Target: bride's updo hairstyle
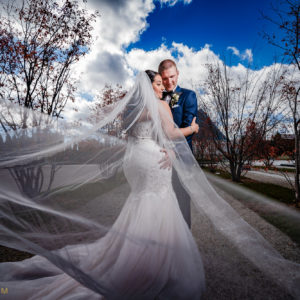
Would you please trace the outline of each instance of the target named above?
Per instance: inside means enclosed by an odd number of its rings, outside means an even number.
[[[154,79],[156,75],[159,75],[159,73],[155,71],[151,70],[146,70],[145,72],[148,76],[150,79],[152,84],[154,81]]]

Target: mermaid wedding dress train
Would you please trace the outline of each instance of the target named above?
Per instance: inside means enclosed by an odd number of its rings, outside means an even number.
[[[0,263],[0,272],[5,275],[5,281],[0,283],[2,287],[7,287],[9,292],[4,299],[65,299],[121,299],[200,299],[204,286],[204,271],[199,251],[191,233],[183,218],[173,189],[171,180],[172,170],[160,168],[159,161],[163,154],[160,147],[152,137],[151,131],[152,125],[150,120],[135,123],[130,135],[123,165],[125,176],[131,187],[131,192],[113,226],[104,237],[93,243],[85,245],[69,246],[68,252],[72,254],[72,258],[78,260],[77,265],[88,275],[92,275],[106,288],[97,293],[83,285],[42,257],[38,256],[19,262]],[[93,255],[86,256],[86,252]]]

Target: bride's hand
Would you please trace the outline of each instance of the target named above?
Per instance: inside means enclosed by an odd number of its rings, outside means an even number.
[[[196,117],[194,117],[190,126],[193,132],[194,133],[198,133],[199,129],[199,126],[196,122]]]
[[[168,168],[170,170],[172,166],[172,160],[175,156],[175,153],[171,150],[161,149],[160,152],[162,152],[166,155],[159,161],[160,167],[161,169],[165,169]],[[169,154],[168,152],[170,152],[170,156]]]

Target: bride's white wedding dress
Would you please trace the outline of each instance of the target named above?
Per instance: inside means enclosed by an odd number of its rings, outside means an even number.
[[[76,128],[70,124],[52,123],[52,119],[31,110],[0,100],[0,115],[25,117],[29,128],[20,127],[0,150],[0,245],[38,254],[32,258],[17,262],[0,263],[0,286],[4,299],[70,300],[159,299],[199,299],[204,289],[204,273],[201,258],[195,241],[182,216],[172,185],[172,171],[160,168],[160,161],[164,154],[161,147],[171,149],[174,154],[173,167],[200,215],[208,218],[212,231],[216,230],[251,263],[296,299],[300,298],[300,264],[283,257],[223,199],[219,196],[209,183],[192,154],[184,136],[177,134],[176,126],[155,95],[151,82],[144,71],[137,75],[136,82],[124,98],[99,110],[99,121],[95,125]],[[217,247],[212,239],[208,248],[211,252]],[[216,262],[227,265],[227,256]],[[128,142],[123,139],[125,132],[129,133]],[[123,201],[122,211],[115,217]],[[106,225],[116,219],[111,228]],[[229,271],[224,276],[232,276]],[[208,242],[200,237],[201,242]]]
[[[124,172],[131,188],[131,192],[111,230],[102,238],[91,244],[76,246],[68,246],[68,253],[72,254],[72,261],[76,260],[80,269],[100,282],[102,287],[97,293],[90,289],[85,287],[41,256],[37,256],[20,262],[12,262],[0,264],[0,272],[4,272],[6,281],[0,283],[2,287],[8,287],[8,293],[4,299],[83,299],[103,299],[102,295],[107,299],[200,299],[204,286],[204,273],[200,253],[191,233],[183,218],[173,189],[171,180],[172,170],[160,168],[159,160],[164,156],[160,147],[152,137],[152,127],[151,120],[136,123],[130,135],[123,166]],[[98,290],[96,282],[94,290]]]

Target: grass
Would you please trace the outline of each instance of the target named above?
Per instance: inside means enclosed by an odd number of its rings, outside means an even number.
[[[242,180],[242,184],[246,187],[259,193],[267,196],[276,200],[277,201],[290,205],[295,205],[295,196],[294,191],[288,188],[269,183],[259,182],[252,179],[247,178],[243,178]]]
[[[49,202],[50,201],[53,203],[61,203],[60,208],[68,210],[80,208],[83,205],[93,199],[111,191],[118,185],[126,183],[127,181],[123,173],[119,173],[114,176],[106,180],[99,181],[86,183],[75,187],[74,188],[66,187],[62,190],[58,189],[50,192],[52,193],[47,197]]]
[[[267,169],[270,170],[280,172],[280,171],[282,172],[295,173],[295,169],[290,168],[278,167],[280,168],[276,167],[272,167],[272,166],[268,168]],[[251,169],[266,170],[266,166],[251,166]]]
[[[299,222],[294,222],[291,220],[287,221],[285,217],[281,215],[262,213],[261,214],[258,212],[259,215],[274,226],[283,232],[288,236],[300,247],[300,233]]]
[[[259,203],[255,200],[252,201],[248,199],[246,201],[243,197],[238,195],[233,196],[240,201],[267,221],[290,237],[300,247],[300,226],[299,219],[290,217],[283,213],[279,210],[270,209],[270,207],[263,203]],[[284,204],[300,211],[300,209],[295,206],[294,193],[291,189],[273,184],[269,183],[265,183],[244,177],[242,177],[240,183],[236,183],[265,196],[272,200],[280,202]],[[231,177],[229,173],[222,170],[216,170],[212,171],[207,168],[203,168],[207,171],[215,174],[218,173],[217,176],[227,180],[231,180]]]
[[[33,256],[34,255],[26,252],[24,252],[3,246],[0,245],[0,262],[5,262],[20,261],[29,258]]]
[[[272,198],[277,201],[290,205],[295,205],[295,197],[294,193],[291,189],[277,185],[269,183],[265,183],[260,181],[256,181],[252,179],[248,178],[244,176],[241,176],[241,180],[240,184],[248,188],[266,196]],[[223,170],[217,170],[213,171],[208,168],[204,167],[201,168],[205,170],[215,174],[218,173],[218,176],[223,178],[224,179],[230,179],[231,181],[231,175],[227,172]]]
[[[127,182],[123,173],[119,173],[108,180],[105,180],[83,184],[72,188],[68,187],[65,189],[53,189],[50,193],[42,195],[44,202],[51,207],[57,208],[57,210],[61,212],[65,211],[77,214],[80,210],[80,214],[84,216],[86,214],[82,210],[86,204],[90,201],[110,192],[119,185]],[[21,221],[29,222],[35,226],[49,224],[53,224],[54,235],[57,228],[64,228],[66,220],[48,212],[45,213],[41,211],[27,209],[29,208],[18,205],[11,206],[11,208]],[[32,257],[33,255],[29,253],[10,248],[0,245],[0,262],[13,261],[20,261]],[[98,203],[98,210],[93,211],[87,210],[86,215],[89,219],[94,219],[104,225],[106,220],[97,220],[101,216],[101,205],[107,205],[99,200]],[[80,231],[80,224],[74,223],[74,233]],[[72,223],[68,223],[68,232],[72,233],[73,230]],[[7,227],[13,230],[16,225],[14,224],[6,224]],[[52,226],[48,226],[48,233],[51,234]],[[22,228],[16,228],[16,232],[22,232]],[[106,201],[108,201],[113,204],[113,198]],[[83,227],[82,232],[86,229]],[[121,207],[116,208],[121,210]]]
[[[79,209],[83,202],[87,202],[91,199],[108,192],[114,188],[113,180],[111,181],[107,181],[90,183],[75,189],[66,191],[54,191],[48,200],[52,202],[60,202],[60,209]],[[268,209],[264,209],[256,203],[244,202],[245,205],[257,213],[263,218],[286,234],[300,246],[300,226],[292,220],[287,220],[286,217],[280,214],[268,211]],[[293,191],[287,188],[268,183],[259,182],[242,176],[242,182],[238,183],[249,189],[253,190],[270,198],[290,206],[294,206],[294,196]],[[28,253],[19,251],[2,246],[0,246],[0,261],[16,261],[25,259],[31,257],[32,255]],[[214,173],[219,173],[218,176],[228,180],[232,180],[229,173],[222,170],[210,170],[204,167],[204,170]],[[119,182],[125,183],[126,181],[122,174],[118,174],[115,179]],[[46,218],[50,218],[47,214]]]

